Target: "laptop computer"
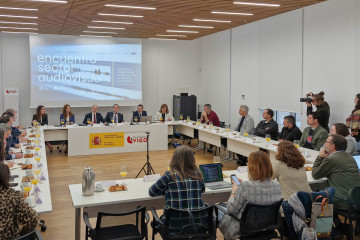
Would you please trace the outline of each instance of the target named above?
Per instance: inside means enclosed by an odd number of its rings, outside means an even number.
[[[360,155],[355,155],[357,156],[353,156],[355,160],[357,163],[359,170],[360,172]]]
[[[149,122],[147,121],[151,122],[152,120],[152,116],[141,116],[140,118],[140,122]]]
[[[214,163],[216,164],[212,164],[200,165],[199,167],[202,173],[204,178],[204,182],[206,187],[212,190],[227,188],[231,188],[233,186],[228,182],[223,181],[223,175],[221,163]]]

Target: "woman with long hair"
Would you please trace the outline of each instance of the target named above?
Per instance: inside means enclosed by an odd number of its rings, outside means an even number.
[[[48,125],[48,116],[45,112],[45,107],[43,105],[39,105],[36,110],[36,113],[34,114],[32,119],[32,123],[36,122],[40,124],[41,126]]]
[[[356,140],[357,144],[357,148],[360,149],[360,107],[360,93],[356,95],[354,102],[355,102],[355,106],[350,115],[346,120],[346,126],[350,128],[351,130],[351,134]]]
[[[25,200],[22,193],[13,189],[9,187],[10,173],[9,167],[2,163],[0,163],[0,229],[0,240],[12,240],[30,232],[34,231],[37,225],[38,219],[36,211],[30,207],[28,203]]]
[[[304,167],[305,159],[299,151],[292,142],[288,141],[284,141],[279,143],[277,153],[275,157],[276,159],[272,164],[274,172],[272,179],[276,179],[280,183],[282,191],[282,196],[286,202],[290,196],[295,193],[299,191],[311,192],[311,189],[307,180],[306,172]]]
[[[204,202],[202,199],[201,194],[205,191],[205,187],[202,174],[196,164],[195,157],[192,149],[187,146],[178,146],[174,152],[169,165],[169,171],[166,171],[164,175],[155,183],[149,188],[149,195],[154,196],[165,195],[164,215],[160,218],[163,220],[167,210],[170,207],[180,209],[184,209],[195,210],[204,207]],[[176,226],[176,221],[180,221],[175,216],[170,226]]]
[[[62,112],[60,115],[60,121],[61,125],[73,125],[75,122],[75,115],[72,113],[71,108],[69,104],[65,104],[63,107]],[[63,123],[62,121],[63,119]]]
[[[270,204],[280,200],[281,198],[281,188],[279,183],[271,179],[273,172],[272,166],[268,155],[264,152],[260,151],[256,151],[251,153],[248,158],[248,181],[238,180],[242,183],[238,186],[233,182],[232,191],[226,205],[228,214],[219,214],[221,216],[219,228],[226,240],[231,239],[238,239],[240,232],[240,223],[231,216],[228,213],[240,219],[247,203],[249,202],[259,204]]]
[[[310,96],[312,97],[312,101],[310,102],[306,102],[307,106],[307,114],[311,113],[312,112],[318,112],[320,116],[319,123],[321,126],[329,132],[329,125],[330,111],[330,107],[328,103],[324,100],[324,96],[325,94],[322,90],[321,92],[317,94],[309,93],[305,96]],[[316,111],[313,111],[313,109],[312,105],[316,106]]]
[[[167,104],[162,104],[159,111],[157,113],[156,111],[155,119],[153,120],[164,121],[170,121],[174,120],[173,116],[172,115],[169,111],[168,106]]]
[[[330,130],[330,134],[337,134],[343,136],[344,136],[347,141],[347,145],[346,152],[347,152],[352,155],[356,155],[358,150],[357,145],[355,138],[351,136],[348,127],[343,123],[336,123],[334,124],[333,124]]]

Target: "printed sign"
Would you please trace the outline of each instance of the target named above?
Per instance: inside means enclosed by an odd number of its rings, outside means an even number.
[[[124,132],[111,132],[107,133],[90,133],[89,136],[89,149],[98,148],[118,147],[124,147]]]

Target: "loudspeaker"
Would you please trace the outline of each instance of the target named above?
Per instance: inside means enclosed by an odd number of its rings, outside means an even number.
[[[173,110],[174,118],[178,121],[181,113],[184,116],[183,120],[187,120],[186,119],[189,115],[191,120],[196,121],[197,117],[197,113],[196,109],[197,103],[197,98],[195,95],[187,96],[179,96],[173,95]]]

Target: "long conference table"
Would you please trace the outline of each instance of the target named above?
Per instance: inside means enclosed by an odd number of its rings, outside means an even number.
[[[81,210],[88,212],[89,217],[96,217],[99,211],[106,212],[116,212],[127,211],[135,208],[140,205],[144,205],[148,208],[153,207],[157,209],[163,209],[165,201],[164,196],[150,197],[148,193],[148,188],[155,182],[146,182],[141,178],[136,179],[129,179],[116,181],[117,184],[127,183],[128,191],[111,192],[106,189],[102,192],[95,192],[93,196],[82,196],[82,184],[76,184],[69,185],[69,189],[75,211],[75,239],[80,240],[81,218]],[[274,141],[267,142],[264,138],[252,136],[246,137],[242,136],[237,132],[226,129],[215,127],[210,128],[206,125],[198,124],[191,122],[180,121],[182,122],[158,123],[156,125],[168,130],[163,138],[168,142],[168,134],[171,133],[170,128],[176,127],[176,131],[182,134],[193,138],[197,130],[200,141],[221,147],[221,138],[226,138],[228,151],[241,154],[247,156],[252,152],[260,149],[268,151],[271,161],[274,161],[278,142]],[[206,188],[206,192],[202,195],[205,202],[211,203],[227,202],[231,188],[212,190]],[[319,152],[307,149],[299,148],[309,164],[313,163]],[[224,174],[228,175],[235,174],[240,178],[244,180],[248,180],[248,174],[246,170],[242,172],[235,170],[233,171],[225,171]],[[307,171],[307,176],[309,184],[314,184],[326,181],[326,179],[316,180],[312,178],[311,171]],[[114,185],[115,181],[102,181],[105,185],[110,182]],[[230,178],[228,177],[224,180],[230,182]],[[69,152],[70,150],[70,137],[69,139]],[[68,129],[69,133],[73,130]]]

